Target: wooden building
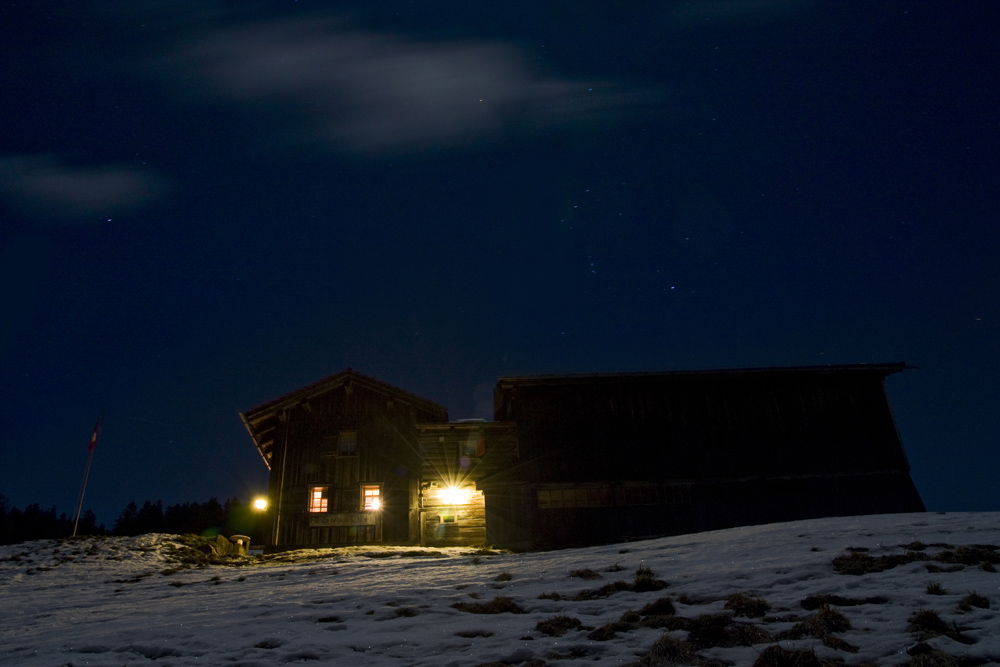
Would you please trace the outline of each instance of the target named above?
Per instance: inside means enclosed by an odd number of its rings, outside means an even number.
[[[496,384],[494,422],[470,420],[449,423],[445,407],[349,369],[240,414],[271,473],[269,492],[273,517],[272,548],[387,542],[439,546],[490,543],[519,550],[593,544],[795,519],[922,510],[884,390],[884,378],[905,368],[902,363],[683,372],[517,377],[503,377]]]
[[[881,513],[923,511],[884,390],[884,378],[906,368],[900,363],[686,372],[500,378],[495,391],[495,419],[516,423],[519,457],[516,465],[478,481],[485,497],[489,540],[512,548],[529,549],[597,543],[799,519]]]
[[[415,428],[416,423],[448,422],[447,409],[440,405],[349,369],[240,414],[258,450],[270,470],[269,497],[273,526],[269,547],[283,548],[385,542],[417,542],[420,532],[419,500],[421,463]]]

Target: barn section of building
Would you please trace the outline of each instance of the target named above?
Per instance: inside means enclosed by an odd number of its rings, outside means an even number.
[[[884,378],[906,368],[900,363],[812,367],[501,378],[496,385],[494,421],[449,421],[445,407],[349,369],[240,414],[271,473],[269,493],[273,515],[272,548],[371,543],[423,544],[430,546],[492,544],[521,550],[592,544],[804,518],[922,510],[884,390]]]
[[[531,549],[590,544],[808,518],[921,511],[925,509],[909,474],[909,468],[884,388],[885,378],[906,368],[904,363],[652,373],[500,378],[495,389],[495,419],[516,423],[519,463],[477,482],[484,493],[490,540],[512,548]]]

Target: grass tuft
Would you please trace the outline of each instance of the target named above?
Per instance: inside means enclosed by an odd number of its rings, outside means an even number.
[[[868,604],[887,604],[889,599],[882,596],[876,596],[865,598],[849,598],[837,595],[813,595],[805,597],[799,604],[808,611],[816,610],[823,605],[834,605],[844,607]]]
[[[490,631],[482,630],[468,630],[466,631],[461,631],[454,633],[458,636],[465,638],[486,637],[491,637],[494,633]]]
[[[972,611],[973,607],[985,609],[989,609],[990,603],[988,598],[973,591],[964,597],[958,604],[958,610],[964,612]]]
[[[510,598],[501,596],[487,602],[457,602],[450,605],[453,608],[470,613],[483,614],[498,614],[505,613],[522,614],[527,613]]]
[[[501,582],[506,581],[510,581],[512,578],[512,574],[508,572],[503,572],[494,577],[494,581]]]
[[[722,647],[751,646],[757,644],[770,642],[775,639],[771,634],[751,623],[735,621],[729,614],[706,614],[691,620],[688,626],[688,634],[687,641],[699,649],[715,647]]]
[[[770,606],[765,599],[759,596],[741,593],[735,593],[727,598],[724,608],[733,611],[735,617],[761,618],[770,610]]]
[[[701,662],[694,649],[689,643],[678,639],[666,633],[656,641],[653,645],[640,659],[636,664],[642,667],[658,667],[670,665],[697,664]]]
[[[669,616],[675,615],[675,608],[672,600],[668,597],[663,597],[647,604],[638,612],[640,616],[662,615]]]
[[[823,604],[817,609],[816,613],[791,628],[776,635],[779,640],[792,639],[799,639],[809,636],[821,639],[835,632],[841,632],[851,629],[851,624],[839,609]]]
[[[947,595],[950,593],[938,582],[929,582],[926,587],[925,593],[929,595]]]
[[[917,635],[921,640],[936,636],[946,635],[950,629],[937,611],[929,609],[924,609],[916,612],[907,619],[908,621],[907,631]]]
[[[594,571],[588,568],[583,569],[572,570],[569,574],[570,577],[588,580],[600,579],[601,575]]]
[[[773,645],[762,650],[752,667],[824,667],[825,663],[818,657],[813,649],[786,649],[778,645]]]
[[[561,636],[568,631],[578,629],[583,625],[579,619],[565,615],[560,615],[541,621],[536,624],[535,629],[540,632],[549,636]]]

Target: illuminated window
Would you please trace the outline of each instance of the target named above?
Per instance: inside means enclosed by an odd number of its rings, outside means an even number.
[[[357,431],[341,431],[338,440],[338,451],[339,455],[357,455]]]
[[[328,511],[328,487],[323,486],[319,487],[310,487],[309,507],[308,505],[309,512],[319,513]]]
[[[379,510],[381,506],[380,491],[380,487],[377,485],[362,486],[362,509],[372,511]]]

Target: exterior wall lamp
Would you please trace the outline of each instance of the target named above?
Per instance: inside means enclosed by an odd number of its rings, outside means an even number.
[[[440,495],[441,499],[448,505],[463,505],[468,503],[470,498],[470,492],[467,488],[463,488],[454,486],[450,486],[441,490]]]

